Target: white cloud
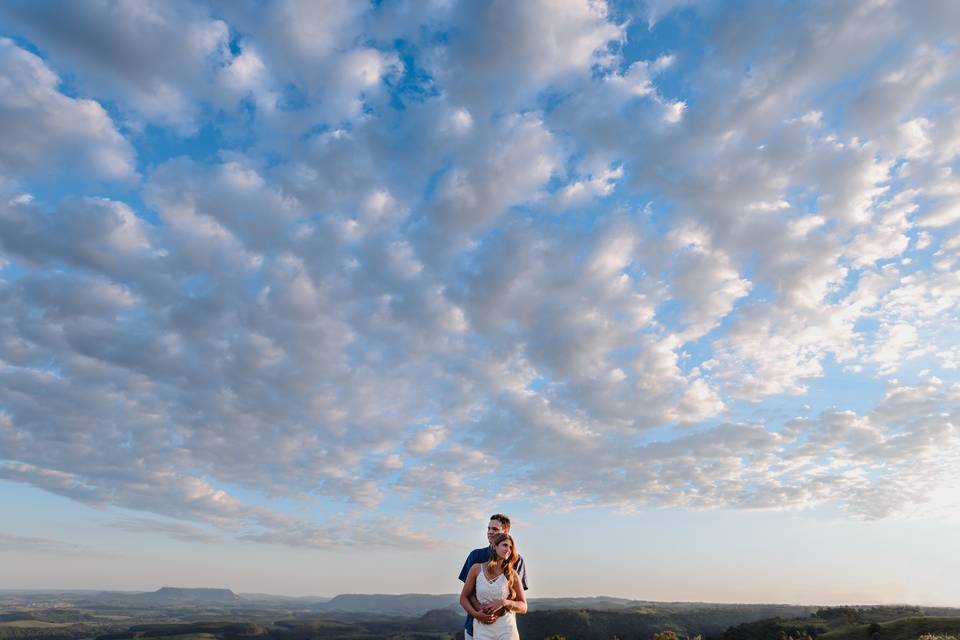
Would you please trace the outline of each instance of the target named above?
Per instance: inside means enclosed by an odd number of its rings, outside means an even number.
[[[450,18],[458,35],[447,52],[433,60],[434,72],[456,100],[479,112],[488,113],[499,108],[514,110],[535,97],[537,92],[551,85],[562,86],[579,76],[588,76],[593,65],[607,66],[613,61],[607,45],[623,39],[623,28],[610,22],[606,2],[602,0],[538,0],[520,3],[504,1],[479,4],[461,4]]]
[[[39,57],[19,47],[10,39],[0,37],[0,83],[3,87],[0,97],[0,136],[4,141],[0,154],[0,170],[15,175],[29,175],[52,171],[55,167],[65,167],[111,179],[129,179],[135,176],[135,155],[132,147],[118,131],[106,111],[96,101],[68,97],[59,91],[60,80]]]
[[[647,18],[647,22],[648,28],[652,28],[659,20],[674,11],[698,4],[701,0],[649,0],[646,4]]]
[[[561,209],[571,207],[585,205],[595,198],[600,198],[610,195],[616,187],[617,182],[623,175],[623,166],[618,166],[605,169],[597,175],[587,176],[583,179],[575,179],[559,190],[555,197],[556,206]]]
[[[199,125],[200,110],[198,97],[205,98],[209,84],[220,65],[230,61],[228,26],[222,21],[213,19],[197,6],[164,2],[129,3],[84,2],[62,7],[27,3],[9,5],[4,11],[12,22],[50,51],[52,60],[58,65],[76,72],[87,90],[96,96],[118,101],[129,109],[128,116],[135,122],[141,119],[170,126],[184,134],[194,133]]]
[[[430,427],[426,427],[417,431],[411,440],[408,446],[411,452],[421,454],[431,451],[438,447],[447,436],[447,430],[441,426],[434,426]]]
[[[159,210],[162,216],[177,232],[216,242],[231,242],[234,237],[252,252],[274,249],[289,239],[293,222],[300,211],[300,204],[269,185],[257,170],[239,160],[233,160],[211,167],[200,166],[186,158],[172,161],[156,169],[147,186],[146,195],[148,202]],[[209,244],[203,251],[209,251]]]
[[[430,209],[430,217],[442,233],[455,239],[486,228],[499,220],[509,207],[522,204],[539,198],[543,188],[560,166],[559,148],[553,136],[538,117],[531,115],[508,115],[495,124],[473,143],[462,150],[462,162],[454,165],[440,180]],[[443,240],[432,240],[434,246],[449,244]]]
[[[104,198],[76,198],[63,201],[53,213],[47,214],[34,202],[14,202],[0,208],[0,247],[10,255],[18,257],[26,263],[54,267],[64,264],[77,268],[102,272],[119,278],[128,274],[133,280],[146,265],[157,261],[149,227],[126,204]],[[145,280],[163,280],[163,273],[143,273]],[[133,273],[125,274],[128,269],[134,269]]]
[[[222,3],[219,8],[233,27],[248,36],[248,43],[239,56],[230,61],[225,80],[235,80],[239,72],[243,72],[244,86],[252,90],[267,132],[274,125],[282,130],[297,129],[304,132],[322,121],[335,126],[361,116],[369,101],[382,93],[384,78],[403,70],[397,55],[376,48],[360,45],[364,38],[363,28],[372,18],[372,7],[361,3],[339,0],[321,3],[299,0],[282,0],[274,3]],[[285,104],[284,92],[292,84],[302,95],[302,105]]]
[[[917,221],[920,226],[937,228],[951,226],[960,221],[960,199],[943,201],[935,205],[930,209],[919,215]]]
[[[891,326],[884,326],[880,329],[876,344],[876,348],[871,355],[871,359],[880,364],[879,373],[886,374],[895,372],[904,359],[906,350],[916,346],[918,339],[916,327],[906,324],[898,324]]]
[[[695,241],[685,246],[685,232],[677,233],[673,242],[679,247],[674,254],[673,283],[672,290],[683,305],[682,321],[686,327],[684,334],[686,340],[698,337],[708,332],[731,311],[735,302],[749,293],[751,285],[749,281],[740,278],[729,257],[722,252],[711,247],[706,237],[701,241]]]
[[[895,127],[906,113],[910,113],[925,97],[927,92],[949,77],[948,72],[950,65],[948,56],[939,48],[924,44],[917,47],[905,64],[897,63],[895,67],[877,72],[866,82],[851,105],[852,115],[865,130],[872,133]],[[922,134],[922,122],[915,119],[904,125],[913,130],[913,135]],[[916,143],[908,144],[907,149],[915,153]]]

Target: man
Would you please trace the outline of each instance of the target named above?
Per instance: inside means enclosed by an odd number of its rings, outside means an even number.
[[[469,553],[459,575],[459,581],[465,582],[469,570],[474,564],[488,561],[493,553],[493,541],[499,533],[510,533],[510,519],[505,515],[497,513],[491,516],[487,528],[488,546],[481,548],[475,549]],[[526,570],[524,561],[521,556],[514,567],[521,580],[524,591],[528,590]],[[467,614],[464,629],[465,640],[472,640],[474,619]],[[480,608],[480,604],[474,594],[471,598],[473,604],[477,609],[489,614],[495,613]]]

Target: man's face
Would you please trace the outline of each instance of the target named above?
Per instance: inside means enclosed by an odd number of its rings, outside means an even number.
[[[492,546],[494,538],[499,534],[507,532],[507,529],[504,528],[500,521],[495,519],[491,519],[488,524],[487,531],[487,535],[488,541]]]

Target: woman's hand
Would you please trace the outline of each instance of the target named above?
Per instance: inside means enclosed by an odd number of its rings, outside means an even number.
[[[483,607],[483,610],[494,614],[504,607],[506,602],[505,599],[500,598],[489,602]]]

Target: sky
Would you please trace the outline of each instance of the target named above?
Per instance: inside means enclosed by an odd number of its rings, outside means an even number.
[[[530,576],[530,597],[599,594],[643,599],[831,604],[903,602],[960,606],[960,177],[960,3],[948,0],[751,1],[429,0],[11,2],[0,11],[0,588],[155,589],[168,584],[287,594],[452,592],[468,550],[482,545],[488,515],[507,512]]]

